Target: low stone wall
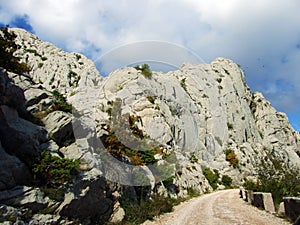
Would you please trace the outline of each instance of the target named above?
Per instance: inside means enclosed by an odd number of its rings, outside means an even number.
[[[284,197],[283,200],[284,200],[284,204],[285,212],[286,216],[293,220],[294,221],[298,220],[297,219],[300,215],[300,198],[292,197]]]
[[[257,207],[261,208],[271,213],[275,213],[275,208],[273,200],[272,195],[271,193],[255,192],[253,194],[253,205]]]

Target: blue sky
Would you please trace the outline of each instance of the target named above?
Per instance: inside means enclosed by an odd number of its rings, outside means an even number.
[[[21,27],[35,33],[42,40],[51,42],[67,51],[81,52],[96,61],[102,55],[117,47],[139,41],[150,40],[169,42],[189,48],[207,63],[219,56],[229,58],[241,65],[245,72],[247,82],[252,91],[261,91],[278,111],[286,112],[291,123],[296,130],[300,130],[300,16],[299,12],[300,6],[300,0],[208,0],[175,0],[171,1],[163,0],[88,0],[66,0],[62,1],[54,0],[0,0],[0,25],[8,24],[12,27]]]

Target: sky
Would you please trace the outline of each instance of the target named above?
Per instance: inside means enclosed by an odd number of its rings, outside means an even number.
[[[171,0],[87,0],[0,0],[0,26],[8,24],[12,27],[21,27],[36,34],[41,40],[50,42],[67,51],[83,53],[96,62],[104,55],[120,47],[143,41],[159,41],[184,47],[197,55],[203,61],[209,63],[217,57],[223,57],[231,59],[240,65],[245,72],[246,80],[252,91],[261,91],[276,109],[287,114],[291,123],[295,130],[300,130],[300,15],[300,0]]]

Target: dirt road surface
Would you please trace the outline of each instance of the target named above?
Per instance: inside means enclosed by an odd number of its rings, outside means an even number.
[[[183,203],[175,207],[173,212],[165,214],[157,218],[153,221],[147,221],[142,225],[292,225],[288,222],[262,210],[256,208],[250,205],[243,200],[239,198],[239,190],[235,189],[233,190],[227,190],[210,193]]]

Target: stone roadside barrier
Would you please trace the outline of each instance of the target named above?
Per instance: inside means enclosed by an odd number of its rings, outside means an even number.
[[[261,208],[268,212],[273,213],[275,213],[275,208],[273,200],[272,195],[271,193],[255,192],[253,194],[253,205],[257,207]]]
[[[293,220],[293,221],[298,221],[298,223],[296,222],[298,224],[300,224],[300,198],[292,197],[284,197],[283,200],[284,200],[284,204],[285,212],[286,216]],[[297,220],[297,217],[299,219]]]

